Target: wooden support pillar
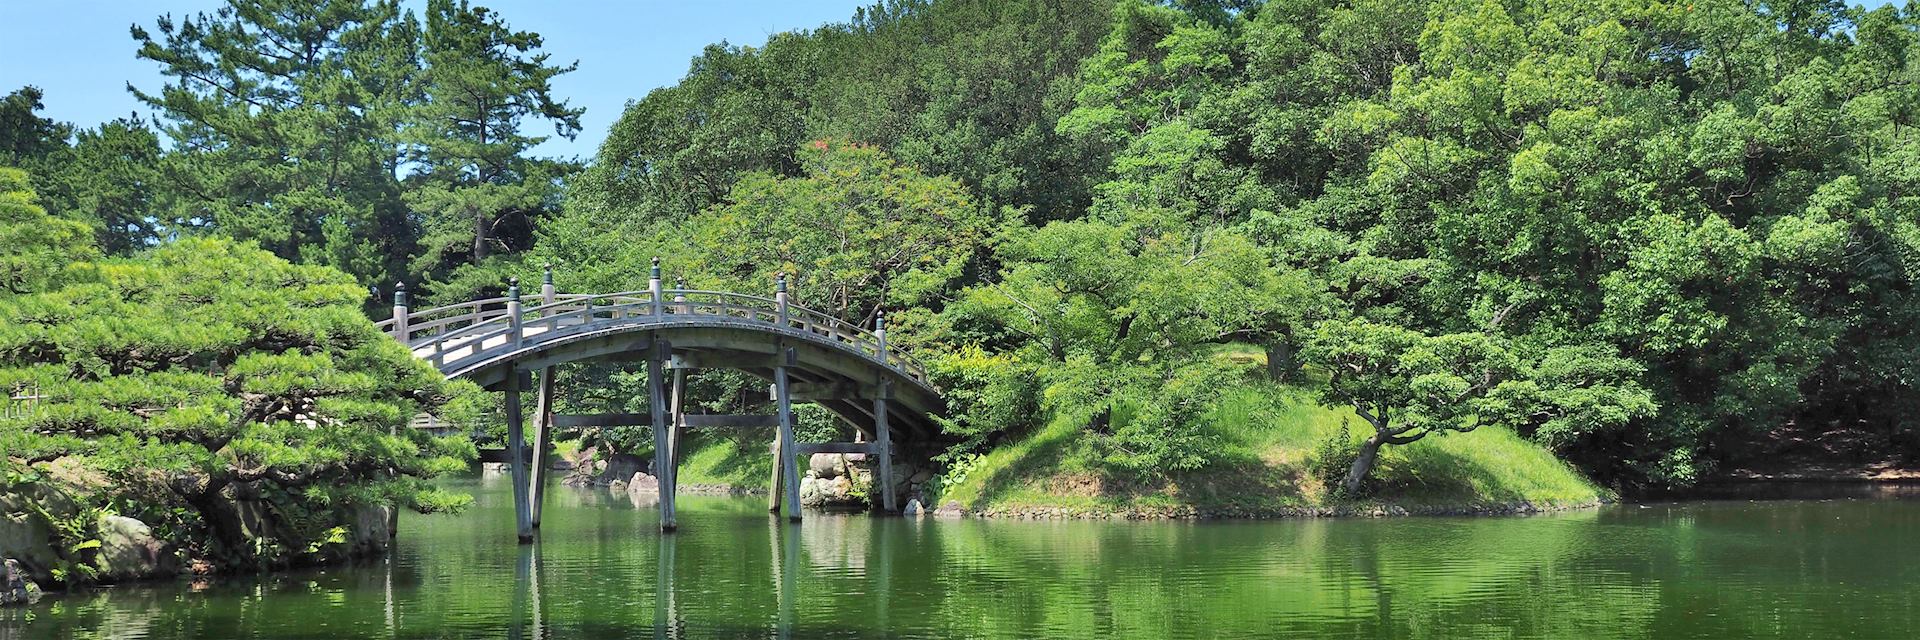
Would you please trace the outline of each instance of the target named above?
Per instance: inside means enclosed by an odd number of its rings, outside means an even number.
[[[796,440],[789,388],[788,367],[784,365],[774,368],[774,382],[777,410],[779,418],[779,456],[778,465],[782,471],[781,475],[786,505],[786,512],[790,521],[798,522],[802,519],[799,484],[798,466],[796,462]]]
[[[663,354],[667,352],[666,345],[658,340],[656,334],[647,363],[647,382],[654,441],[653,473],[658,490],[658,503],[660,511],[660,527],[663,532],[673,532],[677,526],[674,510],[673,462],[669,434],[671,428],[668,422],[663,371]]]
[[[526,446],[520,394],[521,378],[518,371],[509,371],[509,378],[504,397],[506,418],[508,429],[507,446],[514,496],[518,538],[521,544],[533,543],[533,531],[529,495]]]
[[[880,387],[880,393],[875,394],[873,401],[874,405],[876,463],[877,467],[875,477],[881,494],[883,510],[888,513],[898,512],[897,504],[896,487],[893,476],[890,428],[888,422],[888,394],[891,384],[883,381]]]
[[[671,429],[669,443],[672,456],[672,466],[677,480],[677,470],[684,458],[683,438],[686,425],[684,407],[685,370],[680,367],[673,369],[669,420]]]
[[[898,511],[893,471],[891,446],[892,441],[888,419],[888,403],[891,393],[891,382],[886,373],[881,373],[877,381],[876,392],[873,397],[873,410],[878,468],[874,476],[880,486],[883,512],[894,513]],[[890,367],[884,311],[875,315],[876,354],[884,367]]]
[[[769,492],[769,512],[778,513],[781,507],[784,485],[784,466],[781,461],[781,452],[786,448],[784,430],[775,427],[775,436],[770,450],[773,460]],[[781,396],[776,385],[769,385],[769,396],[777,401]],[[780,416],[775,416],[777,421]]]
[[[553,418],[554,368],[546,367],[540,371],[537,394],[533,459],[530,477],[531,501],[531,526],[535,529],[540,528],[546,486],[550,480]]]
[[[552,462],[551,458],[554,403],[554,367],[545,367],[540,370],[537,393],[533,458],[530,477],[531,503],[531,526],[535,529],[540,528],[543,509],[545,489],[550,479]],[[551,305],[558,299],[551,264],[547,264],[542,266],[544,271],[541,293],[543,306]],[[543,311],[543,315],[552,316],[551,308]],[[559,328],[549,323],[548,331]]]

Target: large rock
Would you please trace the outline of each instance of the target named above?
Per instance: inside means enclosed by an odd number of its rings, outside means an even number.
[[[40,518],[25,510],[24,497],[15,495],[0,495],[0,558],[7,558],[17,562],[30,579],[44,580],[49,578],[51,570],[58,560],[53,543],[52,531]]]
[[[353,514],[351,554],[357,556],[373,555],[385,552],[394,536],[395,509],[387,506],[363,506],[356,509]]]
[[[104,515],[97,522],[100,545],[96,559],[99,570],[97,578],[105,583],[175,575],[179,569],[178,557],[172,546],[155,538],[149,526],[137,519],[116,515]]]
[[[608,458],[603,472],[599,475],[600,480],[599,484],[608,485],[615,481],[628,481],[633,475],[649,472],[650,461],[642,457],[630,454],[614,454]]]
[[[633,473],[625,482],[625,490],[630,493],[639,492],[651,492],[657,494],[659,487],[658,480],[653,476],[643,473]]]
[[[829,479],[837,478],[844,474],[846,462],[843,454],[827,453],[817,453],[810,456],[808,464],[808,474],[814,478]]]
[[[852,492],[853,485],[850,479],[844,476],[832,478],[809,477],[802,480],[800,488],[800,499],[802,506],[815,508],[834,506],[845,506],[859,504],[860,500],[853,497]]]
[[[24,567],[16,559],[8,558],[4,560],[4,566],[0,566],[0,606],[29,604],[40,598],[40,587],[33,581]]]

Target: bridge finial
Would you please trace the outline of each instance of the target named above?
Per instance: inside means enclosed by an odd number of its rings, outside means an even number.
[[[651,259],[651,265],[650,278],[657,280],[661,278],[660,258],[656,256]]]
[[[783,271],[776,274],[776,293],[783,293],[787,292],[787,274]]]
[[[511,276],[509,280],[508,298],[517,303],[520,299],[519,279],[515,276]]]
[[[547,262],[542,264],[544,272],[543,279],[543,285],[550,285],[554,284],[553,270],[551,262]]]
[[[874,326],[876,332],[885,331],[885,312],[883,308],[876,311]]]
[[[396,283],[393,300],[394,306],[404,308],[409,306],[406,286],[403,280]]]
[[[683,291],[687,289],[687,284],[683,276],[676,278],[676,289],[683,290]]]

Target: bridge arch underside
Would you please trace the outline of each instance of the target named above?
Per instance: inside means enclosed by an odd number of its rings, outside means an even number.
[[[806,332],[779,330],[760,323],[682,322],[664,325],[642,322],[544,339],[519,349],[495,354],[475,362],[460,363],[447,372],[450,377],[464,378],[489,389],[502,386],[515,371],[528,371],[575,362],[645,362],[656,353],[655,342],[665,343],[674,360],[694,369],[735,369],[771,381],[775,367],[785,363],[790,380],[810,391],[799,400],[817,403],[861,431],[870,442],[876,437],[873,396],[884,380],[890,390],[885,407],[896,453],[919,457],[929,455],[941,432],[930,416],[944,411],[944,403],[935,390],[893,368],[881,367],[873,357]],[[792,360],[783,362],[783,350],[792,350]]]

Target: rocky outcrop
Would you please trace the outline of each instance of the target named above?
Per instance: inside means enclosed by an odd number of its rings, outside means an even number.
[[[386,552],[397,532],[393,529],[395,522],[396,509],[385,506],[364,506],[355,510],[351,530],[351,536],[348,554],[357,557],[376,555]]]
[[[11,563],[16,563],[29,579],[45,579],[58,560],[54,545],[52,532],[44,521],[26,509],[23,495],[0,495],[0,558],[6,558]]]
[[[645,474],[651,471],[651,460],[631,454],[613,454],[603,459],[590,459],[577,461],[569,474],[562,482],[568,486],[611,486],[629,484],[634,474]]]
[[[180,565],[178,554],[173,546],[154,537],[149,525],[136,519],[118,515],[103,515],[97,523],[99,548],[94,561],[98,570],[95,578],[104,582],[120,582],[146,578],[172,576],[178,573]]]
[[[840,476],[832,478],[822,478],[809,476],[803,479],[800,486],[800,499],[802,506],[812,508],[851,507],[865,504],[864,498],[854,495],[854,484],[848,476]]]
[[[15,597],[32,582],[56,588],[55,569],[67,569],[64,575],[80,582],[118,583],[175,576],[187,570],[199,574],[234,571],[255,571],[332,562],[385,552],[394,538],[395,508],[370,506],[342,509],[295,504],[286,494],[262,489],[257,483],[233,483],[194,497],[179,506],[193,510],[210,537],[190,541],[164,539],[162,531],[132,515],[100,510],[100,501],[85,498],[108,488],[106,479],[97,472],[66,458],[34,467],[43,473],[35,482],[13,485],[0,492],[0,557],[9,561],[9,585]],[[65,539],[56,532],[68,529],[79,539]]]
[[[6,558],[0,569],[0,606],[29,604],[37,600],[41,593],[39,586],[33,581],[24,567],[16,559]]]
[[[808,460],[807,471],[800,483],[800,501],[802,506],[812,508],[854,508],[866,506],[867,501],[863,490],[872,486],[871,474],[862,466],[866,457],[859,454],[823,454],[813,454]]]

